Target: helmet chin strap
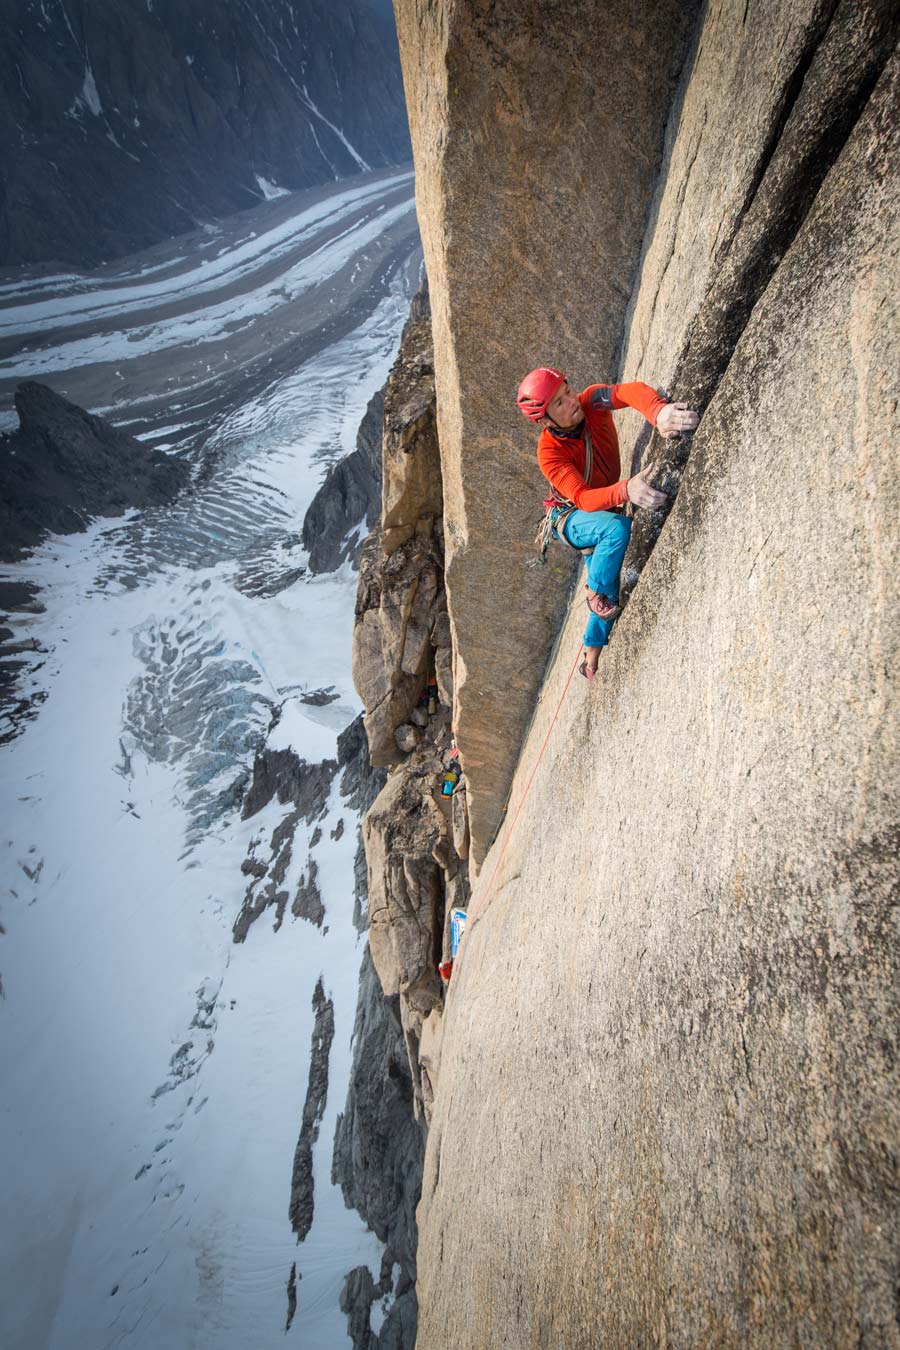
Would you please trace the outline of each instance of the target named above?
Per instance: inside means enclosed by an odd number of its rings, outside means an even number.
[[[571,426],[563,427],[551,417],[549,413],[545,413],[544,420],[549,423],[558,430],[563,431],[568,431],[573,430],[575,426],[579,425],[580,421],[584,421],[584,414],[582,410],[582,416],[574,423]]]

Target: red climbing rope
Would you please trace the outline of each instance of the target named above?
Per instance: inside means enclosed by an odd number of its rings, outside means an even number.
[[[535,776],[544,754],[552,731],[582,654],[580,647],[549,725],[542,744],[511,823],[506,833],[505,839],[482,902],[478,906],[470,921],[469,927],[473,927],[487,909],[490,897],[507,848]]]

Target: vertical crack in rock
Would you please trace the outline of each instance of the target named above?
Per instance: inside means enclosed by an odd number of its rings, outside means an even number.
[[[710,281],[710,288],[683,342],[668,392],[674,398],[702,409],[710,402],[731,361],[736,346],[753,311],[810,210],[823,181],[854,128],[900,34],[900,12],[890,0],[842,0],[825,8],[811,26],[772,118],[773,126]],[[645,463],[653,467],[648,481],[670,494],[670,504],[659,511],[638,512],[623,569],[621,595],[626,602],[647,562],[674,501],[690,454],[692,437],[667,441],[647,428],[633,450],[632,473]]]
[[[838,8],[840,0],[828,0],[814,16],[807,29],[792,72],[770,113],[771,128],[747,185],[744,201],[738,211],[722,247],[722,256],[726,256],[755,198],[780,145],[784,131],[796,104],[822,39]]]
[[[313,1220],[314,1202],[313,1147],[317,1141],[327,1099],[329,1055],[334,1033],[334,1016],[332,1000],[325,997],[322,979],[317,982],[312,1001],[315,1019],[312,1037],[308,1088],[302,1115],[302,1122],[293,1162],[289,1215],[290,1223],[300,1242],[307,1236]]]

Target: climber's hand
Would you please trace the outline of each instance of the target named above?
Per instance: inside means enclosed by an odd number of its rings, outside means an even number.
[[[630,501],[637,506],[655,509],[659,509],[669,500],[666,494],[650,486],[646,481],[646,476],[650,471],[649,466],[627,481],[627,494]]]
[[[699,424],[699,416],[684,403],[668,403],[660,411],[657,417],[656,428],[665,439],[684,432],[693,432]]]

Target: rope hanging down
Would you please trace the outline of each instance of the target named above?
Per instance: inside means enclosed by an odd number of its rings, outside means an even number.
[[[476,911],[471,917],[467,928],[473,928],[488,908],[494,885],[502,864],[505,853],[541,762],[567,692],[582,654],[580,645],[579,649],[552,717],[542,744],[511,823],[508,829],[496,864],[493,871],[483,900],[479,904]]]

